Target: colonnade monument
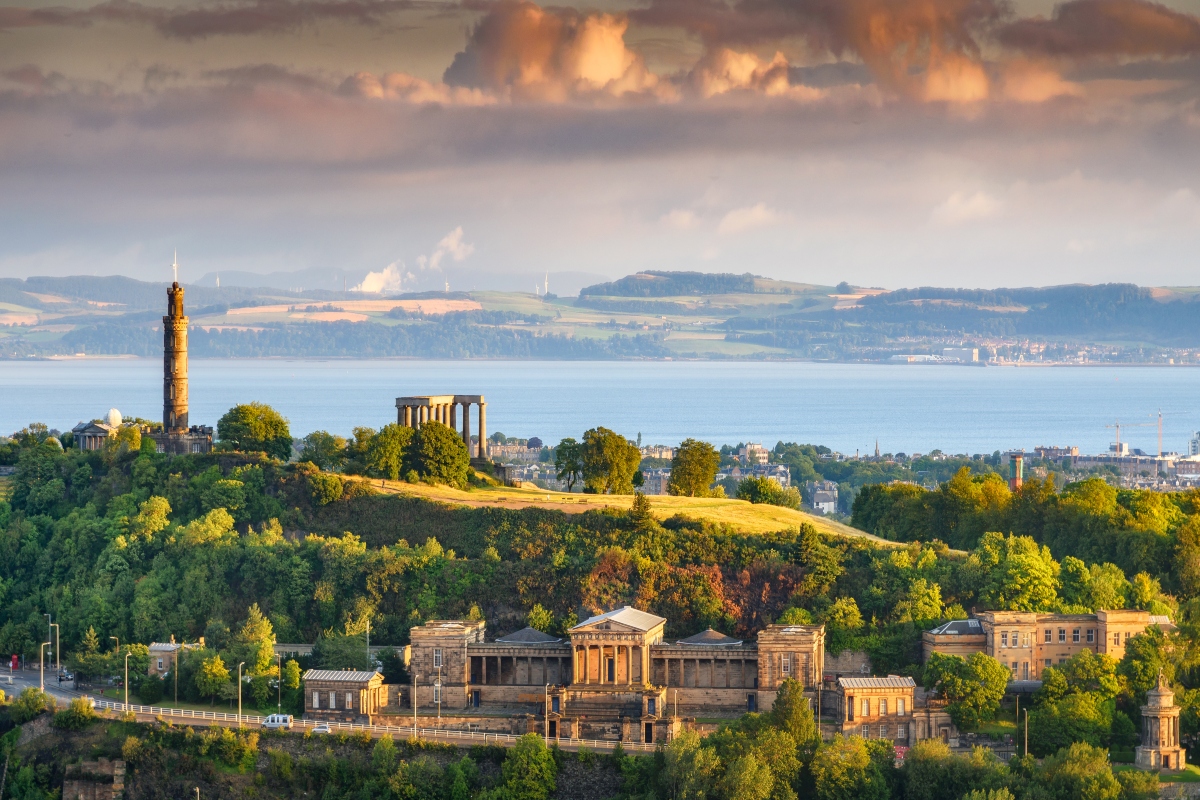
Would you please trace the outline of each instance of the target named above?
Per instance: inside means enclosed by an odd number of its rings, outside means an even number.
[[[435,421],[454,429],[458,429],[458,408],[462,406],[462,436],[472,460],[486,460],[488,456],[486,425],[486,403],[483,395],[434,395],[402,397],[397,398],[398,424],[416,429],[426,422]],[[478,408],[478,448],[473,450],[471,439],[470,413],[472,404]]]

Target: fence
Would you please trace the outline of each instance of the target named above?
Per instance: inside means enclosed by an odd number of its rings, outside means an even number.
[[[520,739],[519,735],[444,728],[422,728],[411,726],[374,725],[294,719],[294,727],[310,730],[319,726],[327,727],[331,731],[359,732],[364,731],[374,734],[388,734],[431,741],[466,740],[472,742],[510,746]],[[139,714],[168,718],[207,720],[211,722],[224,722],[261,727],[266,718],[259,715],[237,714],[128,704],[112,701],[93,699],[96,709]],[[574,748],[585,747],[596,750],[612,750],[619,746],[625,750],[653,752],[657,745],[640,742],[622,742],[569,738],[558,738],[553,741],[560,745]]]

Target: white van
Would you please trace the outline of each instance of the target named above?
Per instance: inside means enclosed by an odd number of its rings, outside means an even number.
[[[9,675],[0,675],[0,685],[14,686],[14,681],[13,676]]]
[[[291,729],[293,726],[293,718],[291,715],[279,714],[271,714],[263,720],[262,727],[266,729]]]

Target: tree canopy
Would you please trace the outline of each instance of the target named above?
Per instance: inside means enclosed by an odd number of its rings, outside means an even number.
[[[287,420],[267,404],[252,402],[233,407],[218,420],[217,434],[219,441],[234,449],[245,452],[260,451],[286,462],[292,455],[292,438]]]

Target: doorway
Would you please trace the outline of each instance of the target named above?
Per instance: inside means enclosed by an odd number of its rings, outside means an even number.
[[[654,728],[653,723],[645,723],[645,731],[644,742],[650,744],[654,743]]]
[[[550,720],[548,724],[548,734],[549,738],[558,738],[557,725],[557,720]]]

